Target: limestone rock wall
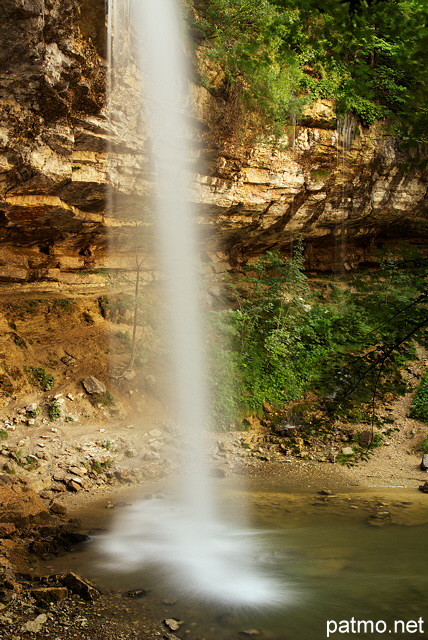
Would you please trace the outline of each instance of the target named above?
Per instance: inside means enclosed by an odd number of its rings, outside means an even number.
[[[146,151],[151,145],[141,126],[141,108],[136,97],[137,74],[133,64],[121,74],[122,89],[105,111],[106,78],[104,0],[4,0],[2,5],[0,69],[0,282],[24,282],[49,281],[73,284],[90,283],[99,269],[132,270],[135,262],[136,228],[149,236],[151,175]],[[330,103],[320,103],[307,113],[302,125],[289,130],[279,145],[237,143],[221,134],[224,103],[201,87],[192,87],[195,154],[193,199],[198,205],[205,251],[217,262],[237,261],[273,247],[287,252],[298,236],[304,237],[308,266],[321,270],[342,262],[349,268],[370,260],[375,246],[403,239],[422,245],[427,232],[427,171],[416,164],[403,171],[408,158],[396,140],[379,129],[358,130],[350,120],[337,127]],[[148,216],[136,222],[141,210]]]
[[[428,233],[427,171],[420,161],[428,155],[425,148],[405,152],[397,139],[387,134],[382,126],[364,129],[350,117],[337,121],[332,105],[322,100],[306,113],[301,126],[292,127],[277,145],[261,144],[250,147],[223,141],[211,161],[197,177],[194,195],[200,205],[202,221],[208,235],[216,246],[233,260],[274,248],[289,252],[294,241],[300,236],[304,239],[308,267],[315,269],[328,269],[343,265],[347,269],[372,261],[374,248],[402,240],[423,247]],[[201,87],[196,90],[197,109],[209,126],[202,139],[208,141],[216,126],[216,112],[221,119],[221,105]],[[212,145],[205,152],[212,157]]]
[[[79,27],[81,16],[79,3],[75,0],[3,0],[0,27],[0,188],[0,280],[5,281],[56,279],[58,271],[87,266],[95,257],[91,249],[101,247],[104,234],[102,222],[105,198],[105,156],[98,154],[101,146],[104,150],[105,123],[100,113],[105,97],[106,63],[98,54],[89,37],[83,39]]]

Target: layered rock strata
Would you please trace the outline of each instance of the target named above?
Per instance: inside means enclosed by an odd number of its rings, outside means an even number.
[[[105,109],[106,67],[104,2],[84,0],[4,0],[3,5],[0,87],[0,282],[48,281],[75,284],[96,282],[100,268],[132,272],[138,251],[145,250],[149,236],[151,175],[147,151],[156,145],[143,131],[136,67],[129,61],[120,72],[121,89]],[[374,247],[404,239],[419,245],[428,232],[426,171],[419,162],[412,163],[397,141],[379,128],[365,130],[348,120],[338,125],[330,104],[322,101],[305,115],[305,126],[291,127],[279,144],[241,144],[222,135],[222,117],[226,104],[202,87],[192,87],[195,149],[193,171],[193,199],[197,203],[205,250],[220,266],[275,247],[287,253],[298,236],[304,237],[308,267],[320,270],[340,265],[350,268],[371,260]],[[413,159],[424,156],[420,149]]]

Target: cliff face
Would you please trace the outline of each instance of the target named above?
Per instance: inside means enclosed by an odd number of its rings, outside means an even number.
[[[144,149],[148,141],[135,132],[141,114],[132,96],[136,82],[131,68],[122,80],[127,91],[109,107],[114,111],[113,125],[104,113],[106,78],[104,1],[95,0],[4,0],[0,36],[2,43],[0,54],[0,281],[18,282],[48,280],[72,283],[82,282],[82,269],[87,273],[102,267],[129,269],[135,260],[135,221],[141,206],[146,208],[150,182]],[[348,268],[369,260],[376,244],[404,239],[418,244],[428,231],[427,210],[427,170],[415,167],[405,171],[400,167],[408,160],[397,141],[378,130],[357,130],[351,120],[331,128],[335,118],[328,103],[320,103],[306,114],[305,126],[296,127],[275,147],[261,144],[250,147],[219,137],[219,125],[224,104],[201,87],[194,87],[195,129],[201,163],[195,170],[193,198],[199,204],[199,221],[204,233],[204,246],[214,260],[236,260],[273,247],[286,251],[299,234],[305,239],[307,262],[313,268],[328,268],[343,261]],[[106,258],[106,230],[110,227],[112,252]],[[115,214],[109,212],[106,202],[114,200]],[[106,194],[107,181],[112,187],[109,198]],[[107,146],[111,153],[107,173]]]
[[[336,121],[332,105],[323,100],[308,110],[303,120],[307,125],[292,128],[276,147],[260,144],[252,148],[226,142],[219,146],[218,154],[208,166],[204,175],[199,176],[195,196],[200,204],[204,223],[224,252],[239,260],[242,255],[251,255],[267,249],[277,248],[289,251],[289,246],[299,235],[304,239],[308,266],[317,270],[342,265],[348,269],[373,260],[373,250],[378,246],[403,240],[421,246],[428,231],[427,169],[420,169],[424,149],[413,150],[410,154],[403,151],[398,140],[384,133],[383,128],[362,129],[352,118]],[[197,92],[198,113],[207,114],[204,119],[214,129],[216,125],[216,112],[221,114],[221,106],[212,99],[202,87]]]
[[[106,65],[89,39],[82,37],[80,29],[82,18],[77,0],[4,0],[2,7],[0,63],[0,199],[1,279],[15,281],[36,280],[42,278],[55,279],[59,271],[81,267],[92,257],[92,245],[97,247],[103,234],[102,219],[105,197],[105,172],[99,171],[99,151],[104,149],[103,135],[105,131],[103,120],[98,117],[104,102]],[[82,156],[91,160],[87,170],[75,169]]]

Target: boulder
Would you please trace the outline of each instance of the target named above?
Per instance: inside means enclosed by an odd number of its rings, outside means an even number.
[[[98,599],[102,594],[87,581],[79,576],[73,572],[70,572],[61,577],[61,583],[69,589],[73,593],[77,594],[83,599],[87,601],[93,601]]]
[[[107,390],[105,385],[99,380],[93,376],[88,376],[81,381],[87,393],[92,395],[95,394],[101,394],[106,393]]]
[[[423,471],[427,471],[428,469],[428,454],[424,454],[422,457],[422,459],[420,465],[420,469]]]
[[[50,517],[45,505],[39,496],[31,489],[27,486],[16,483],[11,486],[0,485],[0,521],[17,525],[25,525],[35,523],[41,523],[45,521]]]

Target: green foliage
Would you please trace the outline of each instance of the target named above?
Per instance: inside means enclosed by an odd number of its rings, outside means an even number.
[[[98,441],[97,440],[96,445],[107,450],[111,450],[112,448],[113,443],[109,440],[105,440],[107,441]]]
[[[415,355],[414,340],[425,345],[428,341],[428,294],[426,290],[426,263],[420,256],[410,253],[404,246],[398,255],[387,254],[380,256],[378,268],[368,273],[352,275],[334,283],[307,280],[303,268],[303,248],[299,242],[291,259],[282,259],[277,252],[269,252],[257,260],[249,262],[242,276],[230,286],[229,296],[235,301],[233,308],[210,313],[210,326],[213,349],[211,356],[211,378],[214,391],[213,422],[224,427],[248,413],[261,413],[264,401],[280,407],[301,397],[310,390],[315,391],[327,416],[339,415],[351,421],[376,423],[375,400],[389,394],[396,395],[408,391],[402,372],[403,368]],[[230,355],[224,347],[227,342],[230,346]]]
[[[59,419],[61,417],[62,413],[62,409],[61,405],[58,401],[58,400],[54,398],[49,405],[48,410],[48,414],[51,421],[55,421]]]
[[[54,309],[71,310],[75,304],[75,300],[67,298],[68,299],[55,299],[53,303],[53,305]]]
[[[416,451],[420,451],[424,453],[424,454],[428,453],[428,434],[427,434],[422,442],[418,445],[415,448]]]
[[[428,31],[426,27],[428,16],[428,5],[420,0],[379,0],[375,2],[344,2],[340,0],[243,0],[187,0],[191,33],[196,41],[203,82],[208,89],[227,98],[225,116],[237,117],[247,114],[247,127],[262,126],[275,133],[299,116],[303,105],[320,97],[335,100],[339,113],[353,112],[367,126],[377,120],[387,118],[393,123],[395,130],[415,141],[426,141],[428,116],[425,97],[428,80]]]
[[[415,418],[424,422],[428,423],[428,370],[424,374],[418,387],[410,408],[410,417]]]
[[[3,441],[9,438],[9,434],[6,430],[0,429],[0,441]]]
[[[191,31],[199,46],[199,52],[203,60],[201,81],[209,90],[227,99],[224,115],[223,128],[236,134],[238,128],[250,135],[265,130],[270,133],[281,134],[285,125],[294,122],[306,100],[305,96],[299,95],[298,88],[303,74],[298,61],[291,49],[284,51],[282,36],[284,26],[278,19],[279,15],[272,3],[267,0],[189,0]]]
[[[47,373],[43,368],[35,367],[24,367],[28,380],[32,385],[40,387],[44,391],[48,391],[53,388],[54,384],[54,379],[52,375]]]
[[[376,448],[381,447],[383,440],[383,436],[379,433],[375,433],[371,442],[367,445],[361,445],[358,440],[358,435],[356,438],[352,446],[353,452],[352,454],[339,453],[336,459],[338,463],[348,467],[352,467],[362,461],[367,461],[373,454]]]
[[[112,461],[110,460],[103,461],[101,462],[93,458],[92,457],[86,465],[89,471],[92,471],[98,474],[102,473],[108,469],[112,467]]]
[[[15,344],[20,347],[22,348],[26,348],[27,346],[25,341],[22,337],[17,334],[13,334],[13,339]]]
[[[131,348],[131,338],[128,332],[124,331],[117,331],[116,333],[115,331],[115,335],[127,348]]]
[[[31,418],[35,419],[40,413],[40,406],[36,405],[35,409],[28,409],[26,410],[26,414],[27,418]]]
[[[103,393],[91,394],[90,400],[93,405],[102,405],[106,407],[110,407],[115,405],[115,400],[112,394],[108,391]]]

